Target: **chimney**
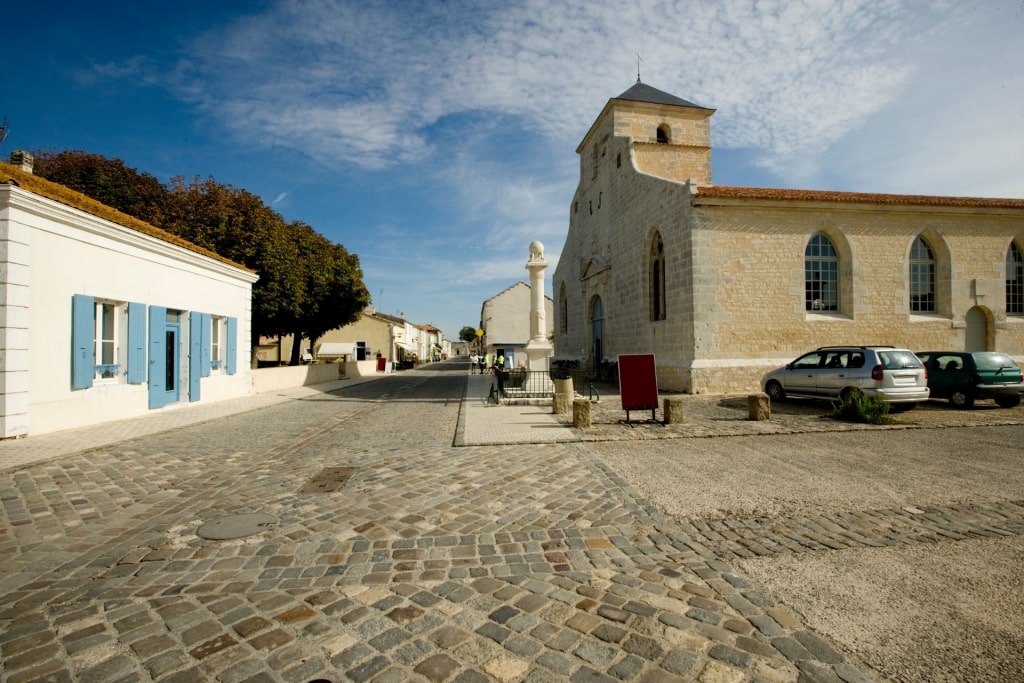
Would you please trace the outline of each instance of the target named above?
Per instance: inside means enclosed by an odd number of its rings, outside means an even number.
[[[34,163],[34,158],[31,153],[21,150],[16,150],[11,153],[11,164],[29,173],[33,173]]]

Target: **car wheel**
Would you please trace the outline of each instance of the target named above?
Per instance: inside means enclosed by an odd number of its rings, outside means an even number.
[[[785,392],[781,384],[776,381],[769,381],[765,388],[765,392],[771,400],[776,401],[785,399]]]
[[[1001,396],[994,399],[997,405],[1003,408],[1012,408],[1017,406],[1021,403],[1021,399],[1020,395],[1015,395],[1011,396]]]
[[[974,397],[968,390],[958,388],[953,390],[949,397],[949,401],[955,408],[968,409],[972,407],[974,403]]]
[[[847,401],[854,395],[862,395],[863,393],[859,388],[855,387],[847,387],[841,390],[838,397],[840,401],[845,403]]]

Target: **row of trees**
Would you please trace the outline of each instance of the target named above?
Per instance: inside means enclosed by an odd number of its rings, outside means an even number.
[[[314,341],[326,332],[354,321],[371,300],[364,284],[358,256],[324,237],[302,221],[287,222],[254,194],[208,179],[175,177],[166,185],[151,175],[126,166],[123,161],[81,151],[35,152],[35,173],[214,252],[256,272],[260,277],[253,287],[252,344],[255,349],[261,336],[295,335],[291,363],[298,364],[302,336]]]

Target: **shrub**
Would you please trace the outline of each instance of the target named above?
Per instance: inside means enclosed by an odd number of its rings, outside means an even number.
[[[848,392],[837,401],[833,403],[833,417],[846,420],[870,424],[888,424],[893,421],[889,416],[890,403],[877,395],[866,395],[857,389]]]

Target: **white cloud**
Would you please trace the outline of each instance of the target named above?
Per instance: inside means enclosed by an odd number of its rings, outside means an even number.
[[[1024,176],[1020,171],[1024,150],[1024,43],[1021,38],[1024,21],[1024,4],[1012,10],[1011,5],[981,4],[975,6],[971,22],[949,28],[949,33],[938,35],[917,54],[916,78],[908,84],[901,97],[876,111],[861,128],[853,131],[821,158],[843,189],[943,195],[1024,197]]]
[[[416,184],[422,189],[409,213],[414,224],[359,226],[374,237],[360,253],[370,288],[384,287],[386,299],[434,305],[446,294],[475,305],[525,275],[526,247],[534,238],[545,242],[552,270],[565,235],[578,166],[574,149],[608,99],[630,88],[636,77],[638,52],[643,82],[717,111],[712,122],[713,146],[743,154],[739,168],[756,166],[783,186],[895,192],[1024,196],[1019,166],[1024,154],[1023,8],[1017,0],[964,4],[953,1],[842,0],[640,0],[627,4],[610,0],[463,0],[457,3],[369,3],[358,0],[282,0],[191,40],[176,68],[159,73],[142,57],[97,67],[91,76],[128,79],[146,85],[162,84],[217,123],[247,149],[292,149],[329,171],[378,179],[390,188]],[[417,223],[426,192],[427,186],[443,209]],[[744,185],[743,173],[715,182]],[[447,312],[456,332],[465,314]],[[407,284],[414,271],[419,285]]]
[[[913,71],[904,58],[908,45],[950,19],[948,7],[909,5],[895,1],[750,3],[642,1],[631,12],[614,2],[536,2],[429,4],[408,6],[347,2],[283,3],[196,42],[190,68],[179,73],[183,88],[246,140],[286,138],[319,160],[377,167],[418,160],[430,152],[427,127],[444,117],[476,112],[518,116],[523,126],[566,145],[576,143],[606,100],[629,87],[640,51],[645,82],[716,109],[716,145],[761,149],[765,164],[785,163],[797,153],[824,149],[896,96]]]

